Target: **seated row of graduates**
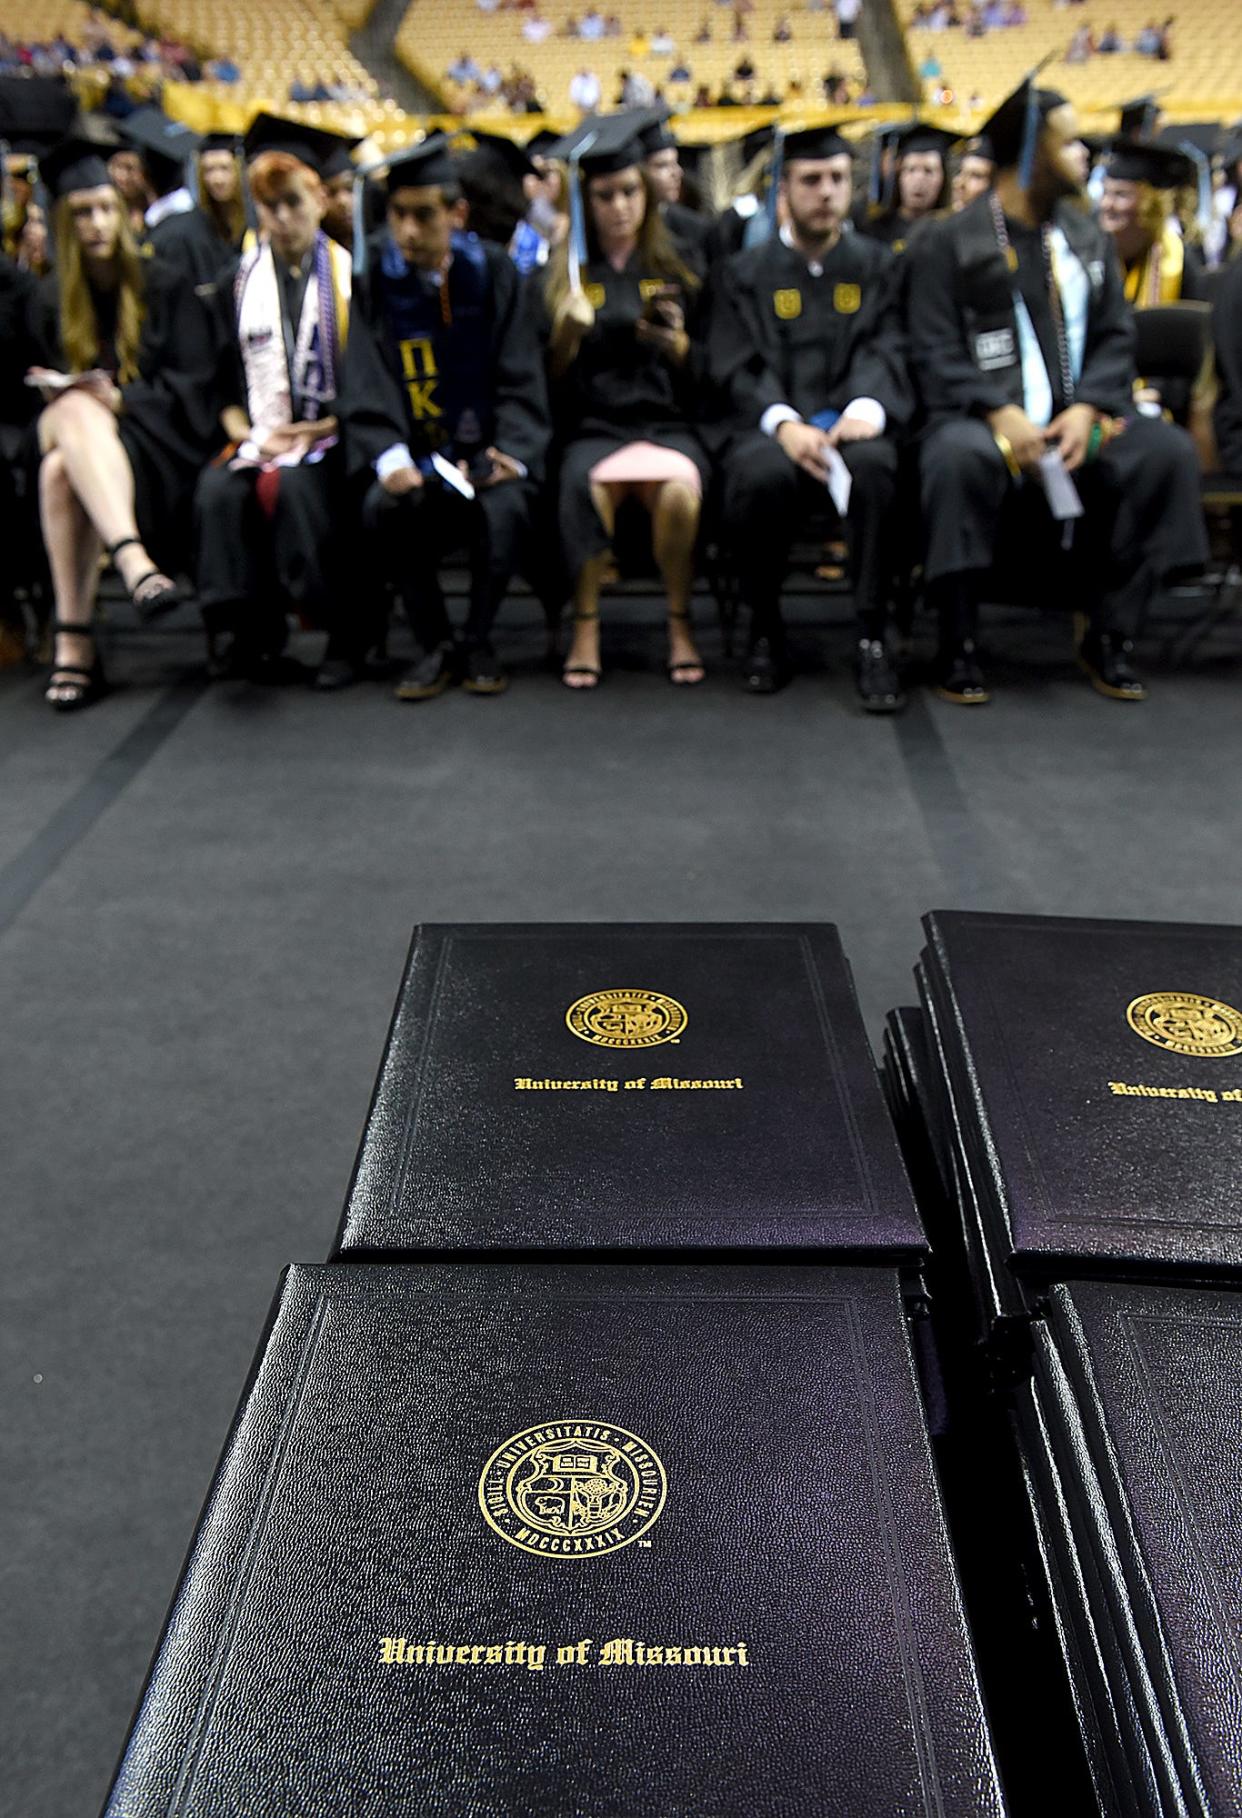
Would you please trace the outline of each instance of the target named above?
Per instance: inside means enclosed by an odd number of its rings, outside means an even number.
[[[49,700],[62,710],[95,700],[105,687],[90,621],[101,546],[146,615],[170,606],[192,514],[197,593],[221,667],[260,668],[279,654],[288,605],[329,632],[319,685],[338,686],[363,670],[392,584],[405,602],[420,654],[397,688],[402,699],[429,699],[454,680],[482,694],[505,686],[491,631],[513,574],[522,568],[546,600],[573,599],[565,684],[588,691],[600,682],[598,611],[618,508],[629,497],[650,513],[652,550],[668,591],[670,680],[690,686],[703,677],[688,610],[704,502],[750,614],[743,678],[750,692],[771,693],[790,675],[779,602],[790,546],[811,513],[842,505],[857,618],[856,679],[863,708],[893,712],[905,699],[887,633],[895,565],[918,555],[940,619],[937,685],[945,698],[971,705],[988,699],[974,640],[980,595],[1004,542],[1028,557],[1050,522],[1034,475],[1051,449],[1074,478],[1085,515],[1063,529],[1058,600],[1080,609],[1087,627],[1079,656],[1098,691],[1121,700],[1144,698],[1126,634],[1129,617],[1160,578],[1199,569],[1207,558],[1193,446],[1177,427],[1133,415],[1133,323],[1108,241],[1080,208],[1066,151],[1078,129],[1061,95],[1021,90],[988,123],[999,171],[995,190],[920,235],[903,258],[850,228],[851,147],[829,128],[789,135],[779,186],[781,228],[719,264],[705,290],[662,221],[630,125],[607,122],[581,163],[587,258],[576,278],[567,246],[524,282],[503,250],[469,234],[450,147],[433,138],[392,161],[385,228],[366,242],[362,271],[320,229],[325,134],[265,117],[251,129],[245,152],[262,235],[202,296],[158,259],[138,260],[96,150],[70,140],[43,161],[60,219],[55,321],[43,321],[48,366],[96,376],[48,401],[38,420],[40,510],[56,595],[57,641]],[[471,573],[468,618],[455,641],[437,579],[444,554],[464,545]]]

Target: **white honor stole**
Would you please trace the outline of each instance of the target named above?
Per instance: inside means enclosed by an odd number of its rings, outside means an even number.
[[[347,331],[351,273],[349,257],[333,242],[324,240],[329,262],[335,322],[321,323],[321,290],[318,258],[312,264],[296,329],[292,363],[287,359],[279,282],[272,248],[265,242],[244,255],[238,272],[236,290],[238,333],[246,385],[247,409],[255,441],[261,444],[265,433],[293,422],[293,392],[300,396],[307,421],[318,415],[325,395],[325,337],[344,346]]]

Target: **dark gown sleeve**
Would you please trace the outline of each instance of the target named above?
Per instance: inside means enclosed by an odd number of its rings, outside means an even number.
[[[1221,275],[1214,300],[1212,318],[1218,393],[1213,419],[1221,469],[1229,474],[1242,475],[1242,259],[1227,266]]]
[[[202,210],[196,209],[169,217],[151,230],[150,241],[153,255],[196,287],[210,284],[236,255],[221,239]]]
[[[981,372],[971,356],[966,336],[964,306],[956,251],[945,222],[919,234],[905,254],[906,309],[912,376],[929,417],[985,416],[1011,402],[1004,381]]]
[[[551,430],[543,349],[537,317],[526,294],[527,287],[504,253],[488,254],[494,281],[494,310],[493,374],[496,447],[524,464],[533,480],[542,479]]]
[[[1091,303],[1082,372],[1075,391],[1075,401],[1091,405],[1109,415],[1124,415],[1132,408],[1136,335],[1133,311],[1124,294],[1124,279],[1113,248],[1101,236],[1103,279],[1099,294]]]
[[[374,322],[374,297],[365,278],[355,277],[348,344],[336,406],[341,425],[347,471],[351,477],[366,472],[383,452],[396,445],[409,444],[411,433],[400,382],[384,356],[380,330]]]
[[[745,270],[746,254],[736,254],[722,261],[713,271],[705,303],[705,371],[708,388],[718,412],[735,428],[756,428],[764,412],[772,405],[789,403],[783,383],[768,358],[753,286]]]
[[[37,286],[34,279],[7,256],[0,255],[0,425],[19,426],[29,421],[39,407],[38,392],[24,384],[25,374],[32,365],[41,363],[41,346],[36,330]]]
[[[188,281],[154,261],[145,268],[145,315],[138,359],[139,377],[122,388],[123,415],[140,425],[151,440],[180,460],[206,460],[221,439],[213,397],[213,336],[206,308]]]
[[[875,293],[874,309],[870,308],[842,381],[835,387],[830,403],[840,409],[855,398],[871,397],[881,404],[886,414],[888,434],[900,432],[912,422],[915,405],[904,311],[906,261],[893,256],[879,262],[868,289]]]
[[[211,343],[211,406],[217,425],[224,408],[235,407],[249,411],[244,368],[239,345],[234,300],[234,285],[240,261],[235,258],[218,274],[208,289],[204,299]]]

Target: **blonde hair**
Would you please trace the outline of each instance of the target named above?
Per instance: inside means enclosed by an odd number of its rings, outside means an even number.
[[[99,327],[69,197],[65,195],[57,202],[55,212],[56,269],[59,306],[59,324],[62,349],[72,372],[84,372],[98,364],[101,353]],[[115,348],[118,366],[117,383],[123,385],[138,377],[138,356],[145,311],[143,268],[123,204],[118,193],[118,235],[113,257],[117,265],[118,293]]]
[[[639,262],[645,272],[677,282],[688,290],[698,290],[699,280],[680,258],[659,214],[658,200],[649,176],[641,166],[636,166],[643,184],[646,201],[644,217],[637,235],[637,250]],[[544,290],[548,310],[553,316],[569,291],[568,240],[556,247],[548,262]],[[600,249],[594,226],[587,177],[581,174],[588,259],[600,258]]]

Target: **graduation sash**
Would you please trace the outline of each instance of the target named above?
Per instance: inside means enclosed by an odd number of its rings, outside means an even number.
[[[294,337],[292,357],[286,349],[279,282],[272,248],[266,242],[243,254],[234,283],[234,305],[246,383],[248,415],[260,441],[264,432],[291,424],[296,397],[304,420],[314,420],[336,396],[338,367],[347,336],[351,275],[349,255],[320,232],[314,246],[312,267]]]
[[[1159,237],[1152,244],[1144,258],[1125,271],[1125,296],[1137,308],[1145,308],[1180,301],[1185,263],[1185,247],[1181,236],[1172,222],[1166,222]]]
[[[979,198],[940,230],[952,232],[965,294],[964,314],[969,354],[980,371],[998,379],[1006,389],[1009,401],[1022,408],[1025,396],[1022,365],[1022,349],[1015,298],[1015,273],[998,241],[987,198]],[[1105,274],[1098,238],[1089,220],[1071,208],[1057,208],[1054,219],[1070,249],[1086,273],[1089,287],[1088,310],[1102,292]],[[1076,364],[1081,368],[1081,349]]]
[[[410,421],[412,452],[436,450],[467,461],[493,439],[492,348],[494,321],[492,277],[483,246],[473,234],[453,234],[451,261],[439,285],[428,282],[426,274],[408,266],[389,237],[381,251],[379,285],[391,356],[395,358]]]

